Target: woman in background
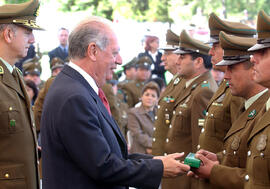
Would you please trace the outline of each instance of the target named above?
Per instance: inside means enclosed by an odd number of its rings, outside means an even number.
[[[164,75],[165,71],[164,66],[160,65],[162,61],[161,62],[162,53],[158,51],[159,45],[159,38],[155,36],[148,36],[146,37],[145,46],[145,52],[139,54],[138,57],[148,56],[152,60],[152,64],[151,68],[152,72],[152,78],[158,77],[163,79],[165,82],[165,77]],[[153,69],[152,67],[153,65]]]
[[[156,107],[160,93],[159,88],[157,84],[153,82],[150,82],[146,84],[142,90],[141,101],[142,102],[140,107],[133,108],[129,110],[128,117],[128,127],[130,134],[129,143],[130,141],[130,153],[140,153],[151,154],[152,152],[152,139],[154,124],[156,109]]]

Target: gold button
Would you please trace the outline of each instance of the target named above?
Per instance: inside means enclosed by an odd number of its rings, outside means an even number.
[[[206,112],[206,116],[208,116],[208,114],[210,113]]]
[[[157,108],[160,109],[160,105],[158,105]]]
[[[165,110],[166,111],[168,111],[167,107]]]
[[[155,140],[157,139],[153,138],[153,142],[155,142]]]
[[[249,158],[251,155],[251,151],[248,151],[247,154]]]
[[[262,157],[264,157],[264,153],[261,152],[260,155]]]
[[[4,176],[5,178],[9,178],[10,176],[7,172]]]
[[[11,107],[9,107],[9,111],[12,111],[14,109]]]
[[[171,123],[169,127],[171,130],[172,126]]]
[[[157,120],[157,116],[155,116],[155,120]]]
[[[234,151],[233,154],[236,155],[236,151]]]
[[[200,148],[200,145],[197,145],[197,150],[201,149]]]
[[[223,150],[223,154],[225,155],[226,154],[226,150]]]
[[[166,140],[167,144],[169,141],[168,137]]]
[[[171,122],[168,120],[166,120],[165,123],[168,124]]]
[[[154,132],[156,129],[154,126],[153,128]]]

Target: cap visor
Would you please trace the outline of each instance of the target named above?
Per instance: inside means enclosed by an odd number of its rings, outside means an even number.
[[[176,50],[178,48],[175,47],[166,46],[159,48],[159,50]]]
[[[214,38],[209,38],[211,39],[204,44],[210,44],[219,43],[219,40],[218,40]]]
[[[227,66],[232,65],[246,61],[247,60],[224,60],[220,61],[220,62],[215,65],[217,66]]]
[[[268,44],[256,44],[247,50],[250,51],[255,51],[260,50],[265,48],[269,48],[270,47],[270,43],[266,43]]]
[[[172,52],[175,54],[190,54],[191,52],[190,51],[186,51],[179,49],[176,50]]]

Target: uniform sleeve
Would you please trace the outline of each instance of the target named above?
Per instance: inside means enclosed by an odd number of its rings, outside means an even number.
[[[199,141],[199,137],[201,130],[198,123],[199,119],[203,119],[205,118],[204,111],[206,110],[209,100],[212,98],[213,94],[213,93],[209,88],[205,87],[204,88],[194,96],[191,111],[191,116],[192,142],[192,152],[196,152],[197,150],[197,146]]]
[[[152,144],[152,139],[148,134],[143,131],[142,126],[143,123],[140,122],[137,116],[140,116],[136,114],[131,110],[128,114],[128,129],[129,129],[134,140],[142,146],[146,148],[151,148]]]
[[[210,178],[210,182],[219,188],[226,188],[235,189],[244,188],[244,184],[245,180],[244,181],[245,173],[245,169],[236,167],[230,167],[222,165],[215,165],[212,170],[211,173]]]

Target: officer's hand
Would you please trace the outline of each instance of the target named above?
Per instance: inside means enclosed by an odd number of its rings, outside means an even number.
[[[204,156],[208,159],[214,161],[218,161],[217,155],[216,154],[209,151],[207,151],[202,149],[197,152],[196,153],[196,154],[200,154]]]
[[[178,160],[176,160],[182,157],[183,157],[184,153],[183,152],[181,153],[176,153],[165,156],[155,156],[154,159],[158,159],[162,160],[164,168],[163,171],[163,177],[175,177],[179,175],[181,175],[188,172],[190,170],[190,166],[186,165],[182,163]]]
[[[195,157],[201,160],[202,161],[200,167],[197,169],[193,169],[193,172],[200,178],[204,178],[208,179],[210,176],[213,166],[219,164],[219,162],[217,161],[213,161],[209,159],[205,156],[201,154],[198,154],[196,153]]]

